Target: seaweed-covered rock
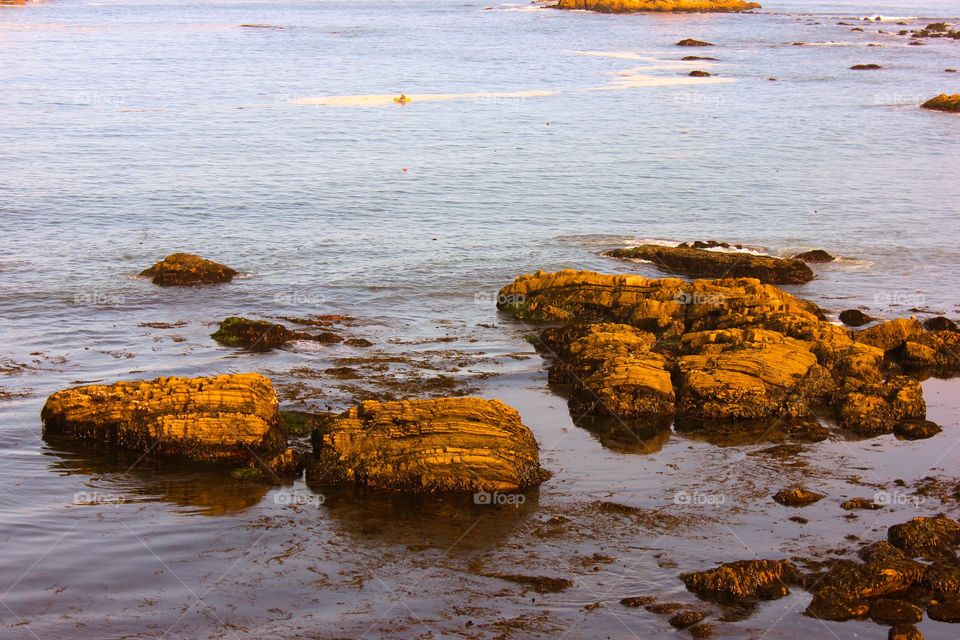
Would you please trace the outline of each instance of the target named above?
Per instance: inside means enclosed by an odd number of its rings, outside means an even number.
[[[924,572],[924,565],[904,557],[897,557],[892,554],[884,557],[877,553],[873,561],[862,564],[845,560],[836,562],[828,572],[817,580],[813,588],[814,596],[806,612],[812,617],[838,621],[867,616],[870,609],[869,600],[888,595],[902,593],[920,580]]]
[[[518,412],[499,401],[476,398],[442,398],[381,403],[374,401],[366,401],[335,418],[324,431],[315,433],[313,459],[308,466],[308,480],[314,483],[352,484],[384,489],[418,492],[462,491],[511,491],[537,484],[547,477],[539,464],[538,446],[530,430],[522,424]]]
[[[689,76],[694,77],[710,77],[711,75],[710,73],[705,71],[699,70],[693,70],[688,73]]]
[[[906,440],[917,440],[930,438],[938,434],[942,431],[941,427],[932,421],[915,419],[902,422],[894,426],[894,433],[899,437]]]
[[[803,487],[790,487],[780,491],[772,497],[775,501],[785,506],[800,507],[807,506],[823,499],[826,495],[811,491]]]
[[[686,247],[671,247],[656,245],[642,245],[637,247],[611,250],[605,255],[622,259],[638,259],[648,261],[662,271],[696,277],[709,277],[756,278],[762,282],[773,284],[803,284],[813,279],[814,274],[803,261],[795,259],[786,259],[743,252],[726,252]]]
[[[690,609],[684,609],[674,614],[668,621],[671,626],[678,629],[685,629],[694,625],[704,620],[706,616],[701,612]]]
[[[787,560],[747,560],[723,564],[716,568],[704,571],[681,574],[680,578],[689,590],[702,597],[719,601],[730,602],[755,599],[763,599],[771,585],[783,585],[794,584],[800,581],[802,576],[794,564]]]
[[[889,625],[906,624],[914,624],[920,622],[923,617],[923,610],[919,607],[904,600],[888,598],[880,598],[871,602],[869,613],[871,619],[879,624]]]
[[[888,640],[924,640],[922,634],[915,626],[909,625],[895,625],[890,630],[888,634]]]
[[[826,263],[834,261],[836,258],[824,250],[816,249],[800,253],[792,256],[792,259],[797,259],[807,263]]]
[[[202,378],[163,377],[148,381],[119,382],[112,385],[91,385],[58,391],[48,398],[41,413],[45,436],[79,440],[145,452],[159,456],[183,456],[193,459],[247,462],[285,448],[285,441],[275,391],[269,379],[255,373],[242,373]]]
[[[871,500],[861,497],[857,497],[845,501],[841,504],[841,508],[845,510],[875,510],[882,509],[883,505],[877,503]]]
[[[161,261],[141,272],[139,276],[150,277],[153,283],[162,286],[187,286],[230,282],[238,272],[231,268],[219,263],[186,253],[176,253],[168,256]]]
[[[283,347],[296,340],[308,340],[329,343],[340,342],[342,338],[331,332],[322,332],[315,335],[304,332],[294,331],[276,323],[260,320],[253,320],[241,317],[228,317],[221,322],[218,330],[210,336],[222,345],[233,347],[241,347],[251,351],[262,352],[269,351],[275,348]]]
[[[905,523],[892,526],[888,530],[888,539],[891,544],[900,549],[907,555],[911,557],[932,557],[955,556],[951,550],[960,544],[960,523],[946,516],[941,515],[933,517],[917,517]]]
[[[665,12],[712,12],[717,13],[745,11],[761,7],[759,3],[742,0],[559,0],[554,8],[570,10],[583,10],[604,13]]]
[[[927,609],[927,615],[933,620],[948,623],[960,623],[960,599],[954,598],[949,598],[931,605]]]
[[[870,323],[874,320],[872,317],[857,309],[850,309],[842,311],[839,315],[839,318],[842,323],[848,326],[857,327]]]
[[[951,95],[945,94],[941,94],[925,102],[922,106],[924,109],[948,112],[960,112],[960,94],[955,94]]]
[[[922,583],[940,596],[953,597],[960,597],[960,562],[956,561],[938,561],[929,566],[926,571],[923,578]]]
[[[903,376],[895,376],[884,381],[865,385],[842,393],[838,398],[837,409],[840,425],[861,435],[870,436],[892,433],[897,426],[905,421],[925,418],[926,408],[921,386],[916,380]]]

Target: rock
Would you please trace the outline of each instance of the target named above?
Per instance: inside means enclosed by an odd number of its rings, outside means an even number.
[[[857,327],[873,322],[874,319],[870,316],[857,309],[850,309],[842,311],[839,315],[839,318],[842,323],[848,326]]]
[[[881,65],[871,63],[869,64],[860,64],[854,65],[849,69],[854,70],[877,70],[882,69]]]
[[[793,487],[780,490],[773,498],[775,501],[785,506],[800,507],[809,505],[819,501],[825,497],[825,495],[814,492],[801,487]]]
[[[814,595],[805,612],[808,616],[819,619],[835,621],[842,621],[864,617],[868,614],[870,605],[864,601],[850,598],[836,588],[825,588]]]
[[[714,46],[713,44],[708,42],[689,38],[678,41],[676,44],[678,46],[691,47],[695,47]]]
[[[698,70],[694,70],[688,73],[688,75],[692,77],[709,77],[712,75],[709,73],[704,71]]]
[[[314,434],[314,458],[307,467],[308,480],[315,483],[359,485],[376,488],[417,492],[461,491],[468,492],[514,491],[540,483],[546,476],[539,464],[538,446],[530,430],[521,423],[519,413],[499,401],[474,398],[442,398],[391,402],[366,401],[335,418],[324,432]]]
[[[835,257],[823,250],[817,249],[800,253],[792,256],[792,259],[797,259],[807,263],[826,263],[834,261]]]
[[[689,627],[688,631],[693,638],[709,638],[713,636],[715,632],[713,625],[704,623]]]
[[[708,57],[689,55],[691,56],[685,56],[680,60],[685,61],[716,61],[717,59],[712,57]]]
[[[901,438],[907,440],[915,440],[926,439],[934,436],[941,432],[942,428],[934,422],[927,420],[909,420],[900,423],[894,427],[894,433]]]
[[[553,8],[568,10],[581,10],[605,13],[662,12],[717,12],[717,13],[745,11],[761,7],[759,3],[742,0],[560,0]]]
[[[886,352],[903,347],[906,341],[914,339],[923,335],[923,328],[915,318],[902,318],[885,322],[867,329],[861,330],[853,333],[853,340],[879,348]]]
[[[931,605],[927,609],[927,614],[931,620],[948,623],[960,623],[960,599],[950,598]]]
[[[892,526],[888,530],[888,541],[894,546],[902,550],[908,557],[934,557],[941,556],[945,550],[949,552],[960,543],[960,523],[945,516],[941,515],[933,517],[917,517],[905,523]]]
[[[247,463],[285,449],[285,440],[275,391],[269,379],[255,373],[242,373],[202,378],[163,377],[148,381],[119,382],[112,385],[91,385],[58,391],[49,397],[41,412],[45,437],[61,437],[145,452],[159,456],[181,456],[197,460],[220,460]]]
[[[557,593],[565,590],[574,584],[569,579],[544,576],[536,576],[515,574],[493,573],[484,573],[483,576],[496,578],[521,584],[538,593]]]
[[[917,628],[911,625],[896,625],[890,629],[888,636],[888,640],[923,640],[923,636]]]
[[[366,339],[362,338],[351,338],[344,341],[344,344],[348,346],[365,348],[373,346],[372,342]]]
[[[926,414],[926,407],[922,394],[922,388],[916,380],[903,376],[895,376],[885,381],[861,386],[858,390],[844,392],[838,397],[837,409],[840,425],[860,435],[871,436],[892,433],[897,426],[907,420],[924,419]]]
[[[702,613],[694,610],[686,609],[687,610],[682,610],[673,615],[668,621],[671,626],[678,629],[685,629],[694,625],[704,620],[706,616]]]
[[[881,598],[871,602],[869,613],[872,620],[877,623],[886,625],[913,624],[920,622],[923,618],[923,610],[912,603],[902,600],[885,598]]]
[[[660,270],[673,274],[680,274],[696,277],[711,277],[756,278],[765,283],[780,284],[803,284],[813,279],[814,275],[808,266],[800,260],[779,258],[740,252],[724,252],[682,247],[668,247],[656,245],[642,245],[634,248],[618,249],[607,252],[607,256],[624,259],[639,259],[651,262]]]
[[[619,601],[621,605],[628,607],[635,607],[646,606],[655,603],[655,598],[648,596],[633,596],[624,598]]]
[[[283,347],[296,340],[312,340],[320,342],[334,342],[339,341],[339,337],[329,332],[313,335],[303,332],[293,331],[281,325],[267,321],[260,321],[239,317],[228,317],[221,322],[217,331],[210,336],[215,340],[225,346],[246,348],[251,351],[262,352],[270,351],[274,348]]]
[[[590,325],[580,325],[544,332],[540,339],[554,358],[550,371],[550,382],[572,385],[570,406],[574,413],[582,414],[592,410],[595,415],[614,416],[660,429],[668,429],[673,418],[675,397],[666,358],[650,350],[656,339],[653,334],[622,324],[602,323]]]
[[[941,94],[924,103],[921,107],[925,109],[950,112],[960,112],[960,94],[946,95],[948,94]]]
[[[141,276],[150,277],[153,283],[162,286],[190,286],[200,284],[208,284],[230,282],[238,272],[227,266],[188,253],[176,253],[170,255],[139,274]]]
[[[955,322],[943,316],[926,318],[922,324],[923,328],[929,331],[935,332],[940,331],[957,331],[957,326]]]
[[[960,564],[956,561],[938,561],[929,566],[926,571],[922,580],[922,583],[941,597],[960,597]]]
[[[888,595],[902,593],[918,582],[923,575],[925,566],[881,547],[874,547],[867,555],[872,561],[862,564],[846,560],[839,561],[832,565],[829,571],[816,581],[813,588],[814,596],[806,611],[811,617],[839,621],[866,616],[871,609],[868,600]]]
[[[845,510],[875,510],[882,509],[883,505],[878,504],[871,500],[865,498],[861,498],[853,498],[846,501],[841,504],[841,508]]]
[[[721,565],[713,569],[705,571],[681,574],[680,578],[689,590],[700,596],[723,602],[732,602],[762,598],[767,588],[771,585],[796,584],[802,576],[794,564],[787,560],[746,560]]]

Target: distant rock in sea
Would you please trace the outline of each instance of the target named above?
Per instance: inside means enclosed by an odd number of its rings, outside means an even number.
[[[760,8],[760,3],[738,0],[559,0],[554,8],[569,10],[583,10],[607,13],[664,12],[737,12]]]

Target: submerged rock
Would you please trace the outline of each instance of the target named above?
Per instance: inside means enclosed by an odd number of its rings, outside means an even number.
[[[285,449],[285,436],[282,429],[277,397],[270,380],[256,373],[243,373],[202,378],[163,377],[148,381],[119,382],[112,385],[92,385],[58,391],[49,397],[41,412],[45,437],[61,437],[139,451],[159,456],[181,456],[197,460],[224,460],[236,462],[250,462]]]
[[[894,433],[901,438],[907,440],[917,440],[930,438],[942,432],[942,428],[934,422],[927,420],[918,420],[914,419],[905,421],[898,424],[894,428]]]
[[[853,498],[846,501],[841,504],[841,508],[845,510],[878,510],[883,508],[884,506],[868,499],[859,497],[857,498]]]
[[[706,616],[701,612],[695,610],[687,609],[675,613],[668,621],[671,626],[678,629],[685,629],[694,625],[704,620]]]
[[[709,77],[712,75],[708,72],[699,70],[694,70],[688,73],[688,75],[692,77]]]
[[[835,257],[823,250],[817,249],[800,253],[793,256],[792,259],[797,259],[809,263],[826,263],[834,261]]]
[[[920,631],[915,627],[911,625],[895,625],[890,630],[888,636],[888,640],[924,640]]]
[[[685,247],[669,247],[657,245],[642,245],[634,248],[618,249],[607,252],[607,256],[624,259],[640,259],[649,261],[662,271],[696,277],[735,277],[756,278],[762,282],[774,284],[803,284],[813,279],[813,273],[803,261],[794,259],[785,259],[742,252],[725,252]]]
[[[301,340],[307,340],[328,343],[339,343],[343,339],[331,332],[324,332],[317,334],[312,334],[290,330],[282,325],[266,321],[249,319],[241,317],[228,317],[222,321],[218,330],[210,336],[222,345],[233,347],[241,347],[251,351],[263,352],[285,346],[294,341]]]
[[[888,530],[888,540],[894,546],[900,549],[909,557],[930,557],[955,556],[951,550],[960,544],[960,523],[950,518],[941,515],[933,517],[917,517],[905,523],[892,526]]]
[[[809,505],[819,501],[825,497],[825,495],[811,491],[802,487],[791,487],[780,491],[772,497],[775,501],[785,506],[800,507]]]
[[[794,564],[787,560],[745,560],[721,565],[716,568],[705,571],[681,574],[680,578],[689,590],[703,597],[724,602],[733,602],[754,599],[765,599],[766,595],[772,593],[771,587],[798,583],[801,579],[801,574]]]
[[[714,46],[713,44],[708,42],[690,38],[686,38],[688,39],[683,39],[677,42],[675,46],[693,47],[697,47]]]
[[[513,491],[541,483],[547,475],[539,465],[538,447],[533,435],[522,423],[516,410],[498,401],[475,398],[444,398],[439,399],[386,402],[366,401],[335,418],[323,432],[315,432],[313,458],[308,467],[308,481],[316,483],[351,484],[384,489],[420,492],[459,491]]]
[[[960,112],[960,94],[955,94],[951,95],[945,94],[941,94],[923,103],[922,108],[932,110],[951,112]]]
[[[877,70],[882,69],[881,65],[871,63],[869,64],[860,64],[854,65],[849,69],[854,70]]]
[[[231,268],[219,263],[186,253],[176,253],[170,255],[139,274],[141,276],[150,277],[153,283],[162,286],[190,286],[200,284],[208,284],[230,282],[238,272]]]
[[[745,11],[761,7],[759,3],[742,0],[559,0],[554,8],[570,10],[584,10],[605,13],[662,12],[717,12],[717,13]]]
[[[691,55],[689,56],[685,56],[680,60],[685,61],[715,61],[718,59],[711,57],[697,56]]]
[[[839,314],[839,318],[842,323],[848,326],[857,327],[873,322],[874,318],[857,309],[849,309],[843,311]]]

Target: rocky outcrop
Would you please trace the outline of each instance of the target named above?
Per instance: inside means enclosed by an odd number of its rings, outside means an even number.
[[[537,442],[514,409],[498,401],[475,398],[444,398],[440,399],[389,402],[366,401],[335,418],[327,428],[314,434],[314,456],[308,467],[308,480],[313,483],[361,485],[374,488],[418,492],[463,491],[513,491],[537,484],[547,476],[540,466]]]
[[[270,380],[256,373],[243,373],[202,378],[163,377],[148,381],[119,382],[112,385],[91,385],[58,391],[49,397],[41,412],[45,437],[75,440],[139,451],[156,456],[181,456],[196,460],[219,460],[242,463],[250,463],[283,451],[285,444],[276,394]]]
[[[267,321],[249,319],[241,317],[228,317],[221,322],[217,331],[210,336],[215,340],[226,346],[244,348],[251,351],[262,352],[286,346],[295,341],[306,340],[327,343],[337,343],[342,341],[341,337],[331,332],[323,332],[316,334],[290,330],[282,325]]]
[[[737,277],[756,278],[762,282],[776,284],[803,284],[813,279],[813,273],[803,261],[795,259],[785,259],[742,252],[715,251],[704,249],[685,247],[669,247],[657,245],[642,245],[638,247],[612,250],[605,255],[616,258],[648,261],[664,272],[695,277]]]
[[[705,598],[725,602],[734,602],[755,599],[770,599],[784,595],[781,588],[791,584],[795,584],[801,580],[801,574],[794,564],[787,560],[746,560],[721,565],[716,568],[705,571],[681,574],[680,578],[689,590]]]
[[[831,409],[842,427],[860,435],[934,433],[933,429],[919,427],[927,411],[917,379],[902,375],[904,369],[946,370],[960,351],[960,333],[950,331],[928,332],[914,320],[893,321],[853,333],[831,323],[816,305],[797,298],[772,285],[745,278],[687,281],[671,278],[651,279],[633,275],[609,275],[590,272],[563,271],[522,276],[499,292],[500,308],[528,321],[566,322],[567,326],[543,330],[536,344],[551,361],[550,381],[571,387],[571,408],[579,414],[589,413],[650,424],[666,425],[672,408],[676,428],[713,429],[725,424],[777,420],[788,432],[798,425],[815,425],[822,409]]]
[[[945,94],[941,94],[923,103],[922,108],[930,110],[934,110],[948,112],[960,112],[960,94],[955,94],[951,95]]]
[[[857,309],[848,309],[839,313],[839,320],[845,325],[853,327],[860,327],[873,321],[874,319],[865,313]]]
[[[210,284],[230,282],[238,272],[231,268],[219,263],[186,253],[176,253],[170,255],[139,274],[144,277],[150,277],[153,283],[162,286],[189,286],[201,284]]]
[[[824,250],[817,249],[815,250],[811,250],[794,255],[791,259],[797,259],[807,263],[815,263],[815,264],[832,262],[836,258]]]
[[[559,0],[554,8],[569,10],[584,10],[605,13],[665,12],[737,12],[760,8],[759,3],[742,0]]]

